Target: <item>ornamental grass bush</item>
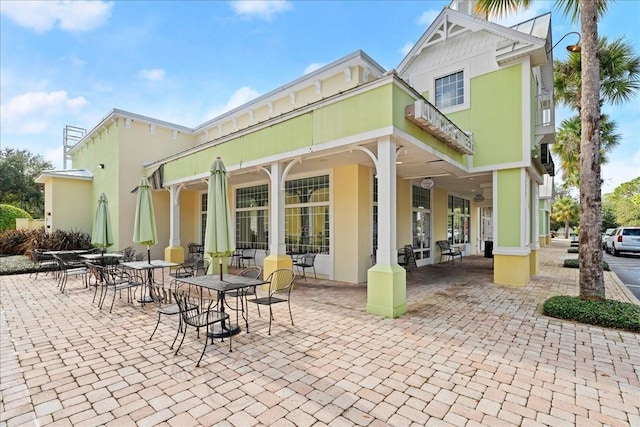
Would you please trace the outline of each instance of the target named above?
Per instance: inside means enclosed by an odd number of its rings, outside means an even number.
[[[564,267],[569,268],[579,268],[579,259],[565,259],[563,265]],[[602,264],[603,270],[608,271],[610,271],[610,267],[606,261],[603,261]]]
[[[593,300],[570,296],[555,296],[548,299],[543,305],[543,313],[548,316],[600,326],[627,330],[634,332],[640,332],[640,306],[634,304],[611,300]]]
[[[51,233],[46,233],[43,227],[35,230],[10,230],[0,233],[0,255],[25,255],[30,256],[33,249],[62,250],[89,249],[93,248],[90,235],[86,233],[74,230],[68,231],[58,229]]]

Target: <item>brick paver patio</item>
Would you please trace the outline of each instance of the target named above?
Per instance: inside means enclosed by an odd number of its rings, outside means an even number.
[[[540,251],[540,272],[526,288],[498,286],[491,283],[491,260],[476,255],[459,262],[426,267],[408,276],[407,292],[408,312],[396,320],[366,314],[366,286],[316,280],[297,282],[292,303],[295,326],[290,325],[285,305],[276,306],[272,336],[267,335],[268,318],[258,318],[255,307],[251,307],[250,330],[234,337],[233,352],[217,341],[208,348],[200,368],[194,367],[203,345],[191,329],[178,356],[169,349],[177,323],[175,318],[164,318],[152,341],[147,340],[157,320],[153,306],[128,305],[125,299],[116,300],[112,315],[92,304],[93,292],[70,280],[65,294],[60,294],[53,279],[41,275],[37,282],[24,275],[0,277],[1,316],[0,425],[149,426],[252,425],[301,426],[331,425],[338,426],[510,425],[533,426],[640,426],[640,335],[545,317],[541,313],[541,303],[552,294],[577,294],[578,270],[561,268],[569,242],[557,241]],[[606,273],[607,297],[638,303],[612,273]]]

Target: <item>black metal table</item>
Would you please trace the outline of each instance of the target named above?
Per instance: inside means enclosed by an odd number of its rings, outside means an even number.
[[[214,290],[217,292],[217,299],[220,306],[220,311],[224,313],[226,304],[225,299],[225,293],[229,291],[236,290],[248,287],[256,287],[268,283],[261,279],[255,279],[243,276],[238,276],[229,274],[225,274],[221,280],[219,274],[212,274],[192,277],[178,278],[175,280],[200,288],[201,298],[203,289]],[[225,337],[239,333],[240,329],[239,325],[234,325],[230,323],[227,326],[223,321],[220,328],[215,328],[207,334],[216,338]],[[243,316],[248,334],[248,315],[243,312]]]

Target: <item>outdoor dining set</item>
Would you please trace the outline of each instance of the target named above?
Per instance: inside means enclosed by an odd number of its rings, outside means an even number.
[[[116,299],[126,297],[127,303],[150,304],[154,306],[157,320],[149,339],[153,338],[164,316],[176,317],[176,333],[170,349],[173,349],[181,333],[182,337],[175,351],[177,355],[184,342],[189,328],[195,328],[199,337],[202,329],[204,346],[196,366],[200,365],[208,344],[216,338],[229,340],[229,351],[232,351],[232,337],[241,331],[240,316],[247,333],[249,332],[249,305],[254,304],[260,317],[260,306],[267,306],[269,310],[268,334],[270,335],[273,317],[272,305],[283,302],[288,304],[290,320],[293,325],[290,301],[291,292],[296,275],[292,269],[278,269],[263,279],[261,266],[246,267],[235,274],[207,274],[208,262],[197,254],[182,264],[158,260],[144,260],[134,261],[134,252],[130,246],[122,251],[106,253],[93,250],[54,251],[34,250],[34,259],[39,266],[35,274],[52,274],[57,281],[60,292],[64,293],[67,283],[70,279],[87,289],[93,288],[93,303],[97,304],[98,309],[102,309],[106,300],[110,300],[109,313],[113,312]],[[229,312],[235,312],[235,321]]]
[[[229,351],[232,351],[232,336],[240,332],[239,318],[241,314],[248,334],[249,330],[249,303],[256,305],[259,316],[261,305],[269,308],[269,336],[273,319],[272,305],[287,302],[292,326],[293,324],[290,297],[296,275],[293,269],[284,268],[273,271],[266,278],[262,278],[262,268],[255,265],[255,250],[236,249],[234,233],[227,196],[227,181],[226,170],[220,158],[216,158],[212,166],[208,184],[207,220],[203,244],[189,243],[187,262],[181,263],[152,259],[150,247],[158,242],[150,183],[144,175],[136,189],[136,210],[134,220],[133,242],[146,247],[146,253],[136,254],[133,245],[117,252],[106,252],[114,243],[113,234],[106,195],[102,193],[98,200],[91,241],[94,248],[90,250],[54,251],[34,249],[32,255],[38,267],[35,276],[44,271],[53,270],[61,292],[64,293],[68,280],[73,277],[81,281],[85,288],[94,287],[93,300],[101,310],[111,292],[109,314],[113,312],[116,297],[126,293],[128,303],[154,304],[158,318],[150,339],[154,337],[163,316],[177,316],[176,333],[171,350],[182,332],[182,337],[174,354],[178,353],[184,342],[189,328],[195,328],[199,339],[201,328],[204,332],[204,347],[196,366],[200,364],[209,342],[216,338],[229,338]],[[223,273],[223,260],[227,257],[239,267],[254,263],[235,274]],[[313,267],[312,259],[301,257],[293,264],[303,270]],[[219,263],[217,270],[209,264],[210,259]],[[228,310],[236,312],[234,324]]]

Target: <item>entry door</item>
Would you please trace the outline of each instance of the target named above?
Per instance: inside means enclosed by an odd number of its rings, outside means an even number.
[[[432,262],[432,250],[431,227],[430,211],[425,209],[418,208],[414,208],[412,215],[412,227],[413,233],[412,240],[412,244],[417,265],[421,266],[433,263]]]

